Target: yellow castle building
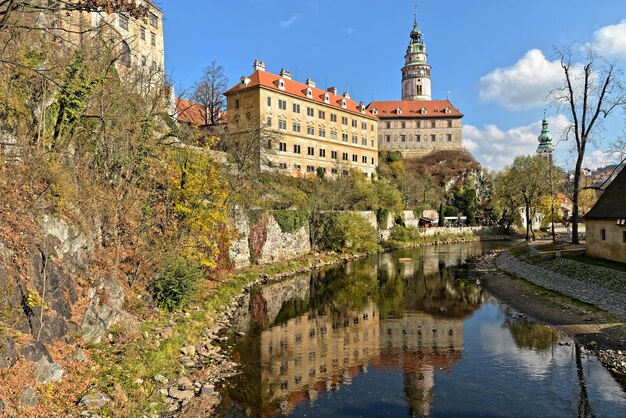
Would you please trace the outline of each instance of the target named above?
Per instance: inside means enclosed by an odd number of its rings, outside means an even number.
[[[378,119],[364,104],[355,102],[348,93],[338,94],[336,87],[323,90],[316,87],[316,83],[309,79],[304,83],[293,80],[291,74],[283,68],[278,75],[267,72],[263,62],[256,59],[252,75],[242,77],[239,83],[226,91],[228,125],[231,132],[242,135],[261,128],[261,132],[254,137],[262,143],[259,152],[259,163],[262,170],[273,170],[293,176],[311,176],[323,173],[330,176],[345,175],[352,169],[360,171],[370,178],[374,175],[378,162],[378,143],[377,139]]]

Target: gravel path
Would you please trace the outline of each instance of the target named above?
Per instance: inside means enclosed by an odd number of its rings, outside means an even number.
[[[617,280],[621,281],[624,274],[613,270],[597,266],[582,266],[593,271],[588,277],[592,279],[591,274],[596,277],[589,281],[585,281],[565,275],[537,265],[528,263],[513,256],[510,251],[505,251],[496,257],[496,266],[500,269],[519,277],[539,286],[555,291],[584,302],[598,306],[607,311],[619,315],[626,315],[626,294],[602,287],[598,283],[597,276],[603,277],[612,284]],[[573,263],[570,268],[580,268],[580,263],[571,260],[557,259],[553,261],[556,267],[561,271],[564,264]],[[547,264],[548,260],[543,260],[542,264]]]

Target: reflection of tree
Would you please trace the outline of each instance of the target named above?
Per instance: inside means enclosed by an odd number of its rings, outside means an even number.
[[[503,327],[508,328],[515,342],[517,347],[544,351],[548,350],[556,344],[557,340],[557,333],[552,329],[544,325],[534,323],[524,317],[520,317],[511,310],[507,308],[504,313],[505,317]]]
[[[591,407],[589,401],[587,392],[586,385],[582,363],[582,356],[581,349],[579,344],[575,344],[576,365],[580,388],[580,392],[578,406],[578,417],[595,417],[591,411]]]

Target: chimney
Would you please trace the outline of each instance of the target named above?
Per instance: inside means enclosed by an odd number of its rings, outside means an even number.
[[[312,80],[313,79],[307,78],[306,83],[307,86],[312,87],[316,87],[316,83]]]
[[[260,59],[255,59],[253,66],[254,71],[265,71],[266,69],[266,67],[263,61],[258,60]]]
[[[344,92],[343,95],[344,98],[349,99],[350,99],[350,96],[348,92]]]
[[[292,76],[291,73],[283,68],[280,72],[280,76],[286,79],[292,80]]]
[[[327,90],[328,92],[333,94],[336,95],[337,95],[337,88],[335,87],[329,87]]]

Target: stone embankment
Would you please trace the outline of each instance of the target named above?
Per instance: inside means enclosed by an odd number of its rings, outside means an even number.
[[[598,284],[598,279],[620,279],[626,284],[626,274],[610,269],[597,266],[578,266],[590,271],[587,276],[589,280],[585,281],[562,274],[541,266],[524,261],[516,257],[508,250],[496,257],[496,266],[500,269],[542,287],[552,290],[570,297],[599,307],[609,312],[619,315],[626,315],[626,294],[603,287]],[[559,259],[554,261],[556,267],[564,263],[578,265],[583,264],[572,260]],[[596,280],[590,275],[596,275]],[[620,278],[615,276],[625,276]]]
[[[533,284],[589,304],[594,305],[612,314],[622,317],[626,317],[626,294],[614,289],[619,289],[626,284],[626,273],[598,266],[592,266],[568,259],[547,257],[539,254],[535,249],[529,248],[530,256],[517,257],[510,251],[505,251],[496,256],[494,261],[497,268],[515,276],[522,278]],[[620,375],[626,375],[626,350],[616,350],[600,346],[594,341],[590,341],[587,348],[593,352],[609,370]],[[558,271],[570,271],[569,275],[562,274]],[[483,260],[485,264],[490,260]],[[603,282],[607,287],[601,286]]]

